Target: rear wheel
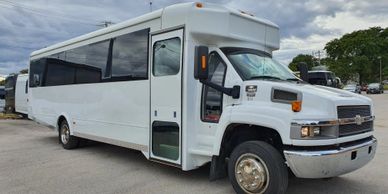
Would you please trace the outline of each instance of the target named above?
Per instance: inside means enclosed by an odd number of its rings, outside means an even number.
[[[70,135],[70,128],[66,120],[64,120],[63,122],[62,120],[59,130],[59,138],[61,143],[63,147],[63,148],[68,149],[73,149],[78,147],[80,140],[79,138],[74,136]]]
[[[245,193],[257,194],[266,193],[273,193],[278,194],[285,193],[288,185],[288,171],[284,159],[276,149],[267,143],[259,141],[248,141],[237,146],[232,153],[228,165],[229,178],[235,191],[240,194]]]

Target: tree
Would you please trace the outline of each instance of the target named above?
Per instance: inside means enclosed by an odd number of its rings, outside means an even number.
[[[292,62],[289,64],[289,68],[293,71],[297,71],[297,67],[298,63],[303,62],[304,62],[308,65],[308,69],[311,70],[311,69],[314,65],[314,57],[312,55],[304,54],[301,54],[297,55],[297,56],[293,58]]]
[[[380,59],[377,57],[381,56],[383,73],[384,72],[383,77],[388,76],[387,71],[383,71],[388,67],[386,64],[388,61],[388,28],[374,27],[369,29],[356,31],[345,35],[338,39],[331,40],[326,44],[325,48],[327,55],[326,62],[330,70],[334,72],[345,82],[350,79],[356,74],[358,74],[360,79],[359,82],[364,83],[376,82],[379,80],[380,66]]]
[[[22,69],[22,71],[21,69],[19,73],[22,74],[27,74],[28,73],[28,69]]]

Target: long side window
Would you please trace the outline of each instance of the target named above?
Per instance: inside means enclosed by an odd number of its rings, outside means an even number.
[[[148,45],[149,29],[145,29],[120,36],[114,39],[113,45],[112,58],[112,77],[128,77],[128,79],[148,79]]]
[[[201,117],[203,121],[210,122],[218,122],[222,113],[222,106],[223,96],[222,92],[220,92],[210,87],[204,85],[202,91],[202,108]],[[214,52],[209,55],[209,61],[208,65],[209,69],[209,80],[214,83],[223,87],[225,78],[226,70],[226,66],[225,64],[217,53]]]
[[[148,47],[149,29],[144,29],[119,36],[115,38],[102,41],[83,46],[68,50],[35,60],[31,61],[29,82],[31,87],[90,83],[144,79],[148,79]]]
[[[42,58],[42,59],[33,60],[30,62],[29,79],[29,83],[30,87],[37,87],[42,85],[44,73],[45,67],[45,62],[46,60]]]

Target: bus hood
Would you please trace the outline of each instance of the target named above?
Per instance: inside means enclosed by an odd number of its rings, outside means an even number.
[[[258,103],[272,101],[272,107],[284,108],[285,107],[290,108],[290,105],[286,103],[277,101],[274,97],[274,89],[297,93],[302,103],[302,111],[298,115],[300,116],[312,118],[331,117],[336,118],[337,112],[337,106],[366,105],[372,105],[372,102],[370,98],[344,90],[329,87],[293,82],[259,80],[254,80],[250,81],[245,81],[242,94],[243,100],[250,101],[255,101]],[[256,85],[257,89],[254,89]]]

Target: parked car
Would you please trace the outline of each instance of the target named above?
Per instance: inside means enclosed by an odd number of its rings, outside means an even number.
[[[331,87],[338,88],[339,84],[339,81],[333,72],[324,70],[315,70],[311,71],[308,71],[308,81],[310,84],[317,85],[321,85]]]
[[[382,84],[378,83],[372,83],[368,85],[367,94],[379,94],[384,93],[384,89]]]
[[[5,105],[5,90],[4,86],[0,86],[0,112],[3,112]]]
[[[361,89],[361,91],[365,91],[366,93],[368,86],[367,84],[362,84]]]
[[[361,94],[361,86],[352,84],[347,84],[349,85],[346,85],[343,89],[351,92]]]

